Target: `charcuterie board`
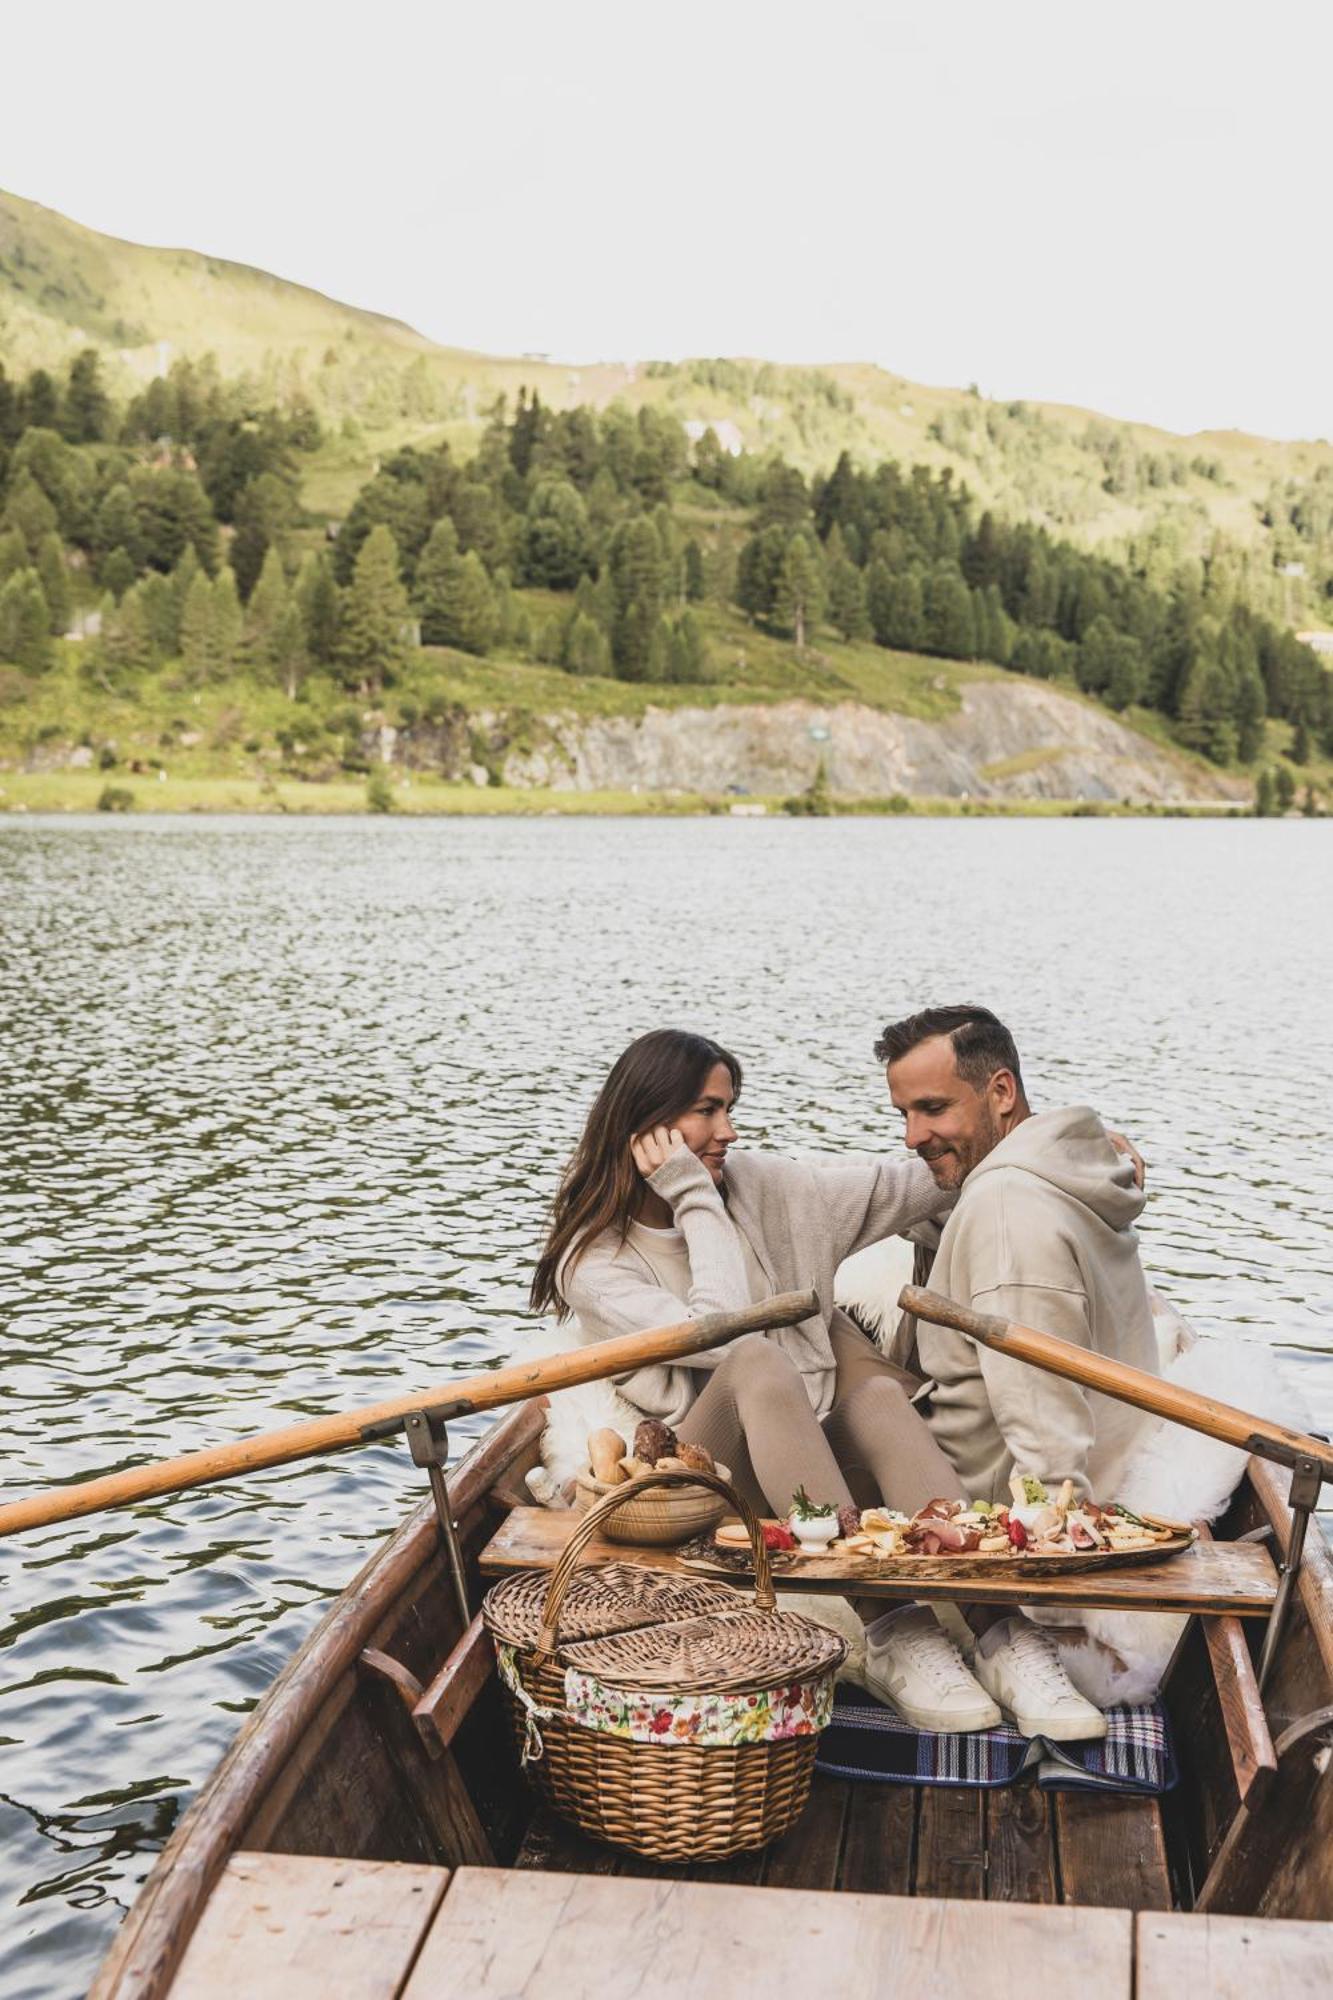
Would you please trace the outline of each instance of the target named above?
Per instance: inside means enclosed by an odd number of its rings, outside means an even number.
[[[1197,1539],[1193,1530],[1185,1530],[1149,1547],[1126,1550],[1111,1549],[1052,1554],[1023,1554],[875,1555],[829,1548],[811,1552],[803,1549],[770,1551],[774,1571],[796,1576],[817,1566],[820,1582],[828,1584],[840,1580],[857,1587],[869,1580],[900,1583],[915,1580],[924,1584],[1011,1581],[1020,1588],[1026,1580],[1062,1577],[1160,1562],[1189,1551]],[[703,1575],[747,1577],[753,1573],[749,1549],[705,1534],[675,1551],[680,1564]]]

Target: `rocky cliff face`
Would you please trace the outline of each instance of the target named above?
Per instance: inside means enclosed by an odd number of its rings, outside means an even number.
[[[1016,680],[974,682],[963,689],[960,711],[945,721],[925,722],[849,702],[828,708],[797,700],[768,706],[650,709],[640,718],[544,717],[542,746],[501,752],[497,765],[506,784],[559,789],[724,792],[730,787],[768,795],[797,793],[812,784],[822,758],[830,791],[852,798],[911,796],[1152,802],[1248,797],[1248,785],[1189,763],[1129,729],[1112,716],[1039,682]]]

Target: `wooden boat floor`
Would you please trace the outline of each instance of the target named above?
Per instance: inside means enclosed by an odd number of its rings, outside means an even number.
[[[678,1867],[651,1862],[591,1840],[543,1809],[537,1810],[515,1863],[518,1869],[738,1883],[758,1886],[986,1901],[1170,1911],[1174,1901],[1160,1800],[1121,1794],[1046,1793],[1030,1782],[998,1789],[903,1786],[836,1779],[816,1773],[809,1803],[796,1828],[766,1849],[722,1863]]]
[[[1257,1980],[1291,2000],[1327,1994],[1333,1972],[1333,1928],[1325,1924],[1152,1914],[1124,1910],[825,1892],[713,1882],[414,1865],[240,1852],[233,1856],[193,1937],[172,1990],[178,2000],[421,2000],[596,2000],[623,1990],[642,2000],[676,2000],[683,1989],[747,2000],[768,2000],[778,1981],[793,1992],[819,1992],[837,2000],[934,2000],[938,1994],[968,1994],[968,2000],[1011,2000],[1016,1991],[1079,1992],[1082,2000],[1172,2000],[1191,1990],[1217,2000],[1251,2000]]]

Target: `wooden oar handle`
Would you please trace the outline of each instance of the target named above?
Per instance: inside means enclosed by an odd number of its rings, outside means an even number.
[[[408,1414],[425,1410],[445,1421],[664,1362],[687,1362],[690,1356],[748,1333],[796,1324],[821,1312],[817,1292],[810,1290],[779,1295],[733,1312],[714,1314],[662,1328],[586,1344],[568,1352],[509,1365],[477,1377],[457,1379],[358,1410],[342,1412],[124,1472],[79,1482],[0,1506],[0,1536],[152,1498],[387,1437],[402,1428]]]
[[[1030,1327],[978,1312],[929,1290],[908,1286],[899,1294],[899,1308],[920,1319],[952,1328],[995,1351],[1211,1436],[1240,1449],[1293,1467],[1298,1458],[1310,1458],[1320,1467],[1324,1479],[1333,1481],[1333,1451],[1328,1442],[1248,1413],[1206,1395]]]

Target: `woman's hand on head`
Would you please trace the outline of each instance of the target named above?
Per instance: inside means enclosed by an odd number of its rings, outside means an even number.
[[[647,1179],[673,1155],[688,1150],[686,1143],[678,1128],[661,1125],[634,1136],[631,1141],[631,1150],[635,1165],[641,1175]]]

